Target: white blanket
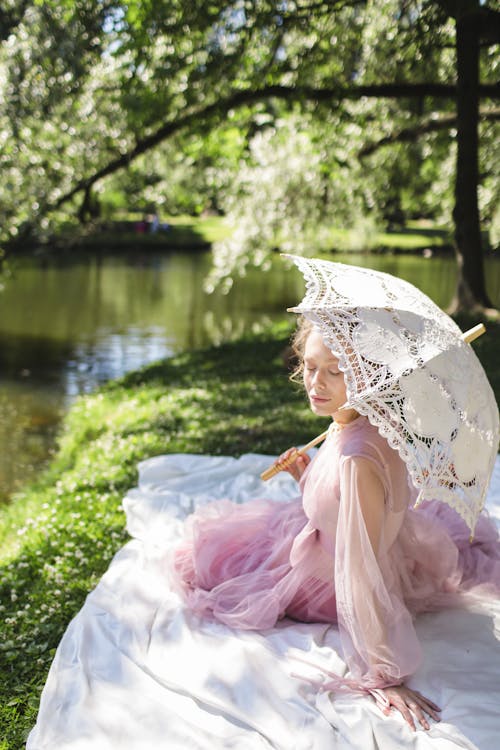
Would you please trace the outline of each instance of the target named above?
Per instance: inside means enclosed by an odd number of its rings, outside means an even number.
[[[322,750],[331,749],[376,750],[477,748],[487,750],[498,746],[500,733],[500,602],[490,601],[466,610],[451,610],[419,617],[417,627],[425,658],[410,684],[442,707],[442,721],[413,734],[399,715],[383,716],[370,697],[337,696],[319,693],[299,676],[319,677],[318,663],[341,674],[345,668],[338,650],[338,635],[334,626],[297,624],[286,619],[267,632],[233,631],[223,625],[201,620],[185,610],[167,585],[168,554],[179,534],[182,519],[198,504],[225,497],[243,501],[253,497],[270,497],[279,501],[297,495],[296,484],[284,473],[264,485],[258,475],[271,462],[268,456],[246,455],[241,458],[175,455],[154,458],[140,464],[140,484],[123,499],[131,541],[116,555],[103,578],[69,626],[58,649],[43,692],[37,724],[29,736],[27,750],[262,750]],[[500,462],[498,458],[488,501],[489,512],[500,522]]]

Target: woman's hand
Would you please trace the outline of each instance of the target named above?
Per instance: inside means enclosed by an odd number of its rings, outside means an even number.
[[[307,454],[298,454],[297,448],[290,448],[282,454],[280,456],[274,463],[279,466],[283,464],[282,470],[289,473],[298,481],[301,477],[310,461],[311,460]],[[297,454],[296,459],[292,461],[294,453]],[[291,462],[287,465],[286,461],[290,461]]]
[[[430,726],[426,718],[426,714],[431,717],[436,721],[440,721],[439,713],[441,709],[435,704],[420,693],[409,688],[404,685],[397,686],[378,689],[374,692],[374,697],[384,714],[388,716],[393,708],[399,711],[412,730],[416,731],[415,717],[421,726],[427,730]]]

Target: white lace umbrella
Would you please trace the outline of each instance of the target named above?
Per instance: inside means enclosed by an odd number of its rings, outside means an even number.
[[[348,405],[367,417],[405,461],[415,487],[419,490],[417,504],[426,499],[436,499],[446,502],[458,512],[472,531],[483,505],[499,444],[499,415],[495,397],[479,360],[453,320],[425,295],[410,283],[385,273],[328,261],[286,255],[292,259],[305,277],[306,293],[301,303],[290,311],[300,313],[317,325],[327,345],[339,360],[339,367],[345,374]]]

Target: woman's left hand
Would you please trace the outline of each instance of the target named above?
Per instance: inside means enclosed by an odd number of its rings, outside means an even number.
[[[274,463],[281,467],[281,470],[286,471],[292,475],[295,480],[299,481],[311,459],[307,454],[300,454],[297,449],[294,447],[289,449],[279,456],[279,457]],[[288,460],[292,463],[287,464]]]
[[[412,730],[416,732],[415,718],[422,727],[426,730],[430,728],[426,715],[430,716],[436,721],[440,721],[439,713],[441,709],[437,705],[417,691],[412,690],[404,685],[397,686],[378,689],[374,693],[375,699],[385,715],[389,715],[392,709],[399,711]],[[385,700],[384,706],[381,701],[376,699],[382,694]]]

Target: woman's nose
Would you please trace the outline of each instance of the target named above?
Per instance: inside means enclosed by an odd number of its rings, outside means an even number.
[[[324,379],[322,374],[320,370],[316,370],[313,376],[313,380],[312,381],[313,385],[320,387],[323,387],[324,383]]]

